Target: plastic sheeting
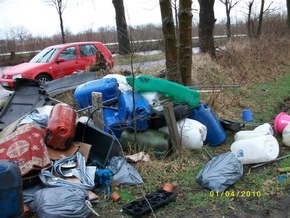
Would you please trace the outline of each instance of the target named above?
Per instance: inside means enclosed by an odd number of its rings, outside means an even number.
[[[74,155],[60,159],[52,163],[50,167],[42,169],[40,173],[39,172],[39,177],[43,183],[44,184],[48,186],[75,186],[86,189],[93,189],[95,184],[94,185],[95,173],[96,167],[92,166],[86,168],[85,159],[80,152],[76,152]],[[76,160],[78,164],[78,168],[75,168],[71,170],[71,174],[65,174],[62,170],[62,166],[71,161],[75,161]],[[80,182],[72,182],[62,178],[68,177],[72,177],[70,176],[74,176],[79,179]],[[55,176],[55,173],[59,175],[61,176]]]
[[[68,187],[63,187],[45,188],[40,190],[35,193],[33,205],[31,209],[35,212],[38,218],[74,218],[89,217],[91,210],[87,207],[85,203],[88,197],[85,189],[79,188],[75,186],[70,186]]]
[[[138,172],[132,165],[128,163],[124,157],[120,156],[113,156],[109,163],[107,167],[113,174],[113,180],[120,184],[132,186],[134,185],[143,184],[143,180]]]
[[[227,189],[231,185],[238,181],[243,174],[243,165],[241,161],[237,159],[237,158],[233,153],[229,151],[230,152],[220,154],[220,155],[211,159],[203,168],[196,177],[196,181],[203,187],[213,191],[221,192]]]

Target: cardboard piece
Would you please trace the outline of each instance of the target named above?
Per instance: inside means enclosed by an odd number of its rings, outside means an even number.
[[[64,150],[57,150],[53,149],[48,146],[47,145],[48,154],[51,160],[56,160],[67,157],[72,156],[79,148],[79,152],[84,156],[86,161],[87,161],[91,147],[91,144],[80,142],[74,141],[68,149]]]

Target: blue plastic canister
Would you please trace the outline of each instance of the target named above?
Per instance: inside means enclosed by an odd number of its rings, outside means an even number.
[[[209,144],[210,146],[214,147],[224,142],[226,138],[226,133],[224,129],[216,116],[209,106],[204,102],[202,102],[197,108],[193,109],[190,118],[198,121],[203,124],[207,127],[207,134],[205,142],[205,144]]]
[[[131,90],[127,90],[129,91],[121,92],[121,93],[119,97],[118,106],[118,113],[120,121],[128,128],[130,128],[134,129],[134,122],[136,119],[136,130],[143,131],[148,129],[148,120],[151,114],[150,107],[148,103],[140,93],[136,92],[133,93]],[[133,103],[134,102],[135,102],[135,108]],[[134,97],[134,101],[133,100],[133,95]],[[135,115],[135,119],[134,121],[134,117]]]
[[[3,218],[11,218],[9,217],[17,218],[24,217],[23,206],[22,180],[21,173],[19,166],[14,162],[7,160],[0,160],[0,217]]]
[[[118,84],[116,78],[103,78],[99,79],[87,82],[77,87],[74,93],[74,98],[76,102],[80,108],[84,108],[92,105],[92,92],[101,92],[102,96],[103,104],[106,105],[113,103],[117,101],[117,97],[120,91],[118,88]]]
[[[105,108],[103,110],[104,127],[104,131],[110,134],[116,136],[114,137],[120,138],[121,135],[123,130],[123,127],[120,120],[119,121],[118,111],[117,109]]]

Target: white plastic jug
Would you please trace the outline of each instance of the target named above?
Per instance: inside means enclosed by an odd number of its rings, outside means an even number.
[[[257,137],[265,135],[273,135],[274,132],[272,126],[268,123],[266,123],[258,126],[253,130],[244,130],[240,131],[235,134],[235,141],[236,141],[249,138]]]
[[[258,137],[266,135],[270,135],[266,132],[262,131],[246,130],[242,130],[242,131],[237,132],[234,137],[235,141],[237,141],[247,139]]]
[[[283,129],[282,136],[282,141],[284,145],[289,146],[290,146],[290,124],[286,124],[288,125]]]
[[[271,135],[275,134],[274,133],[272,126],[268,123],[263,123],[265,124],[260,125],[253,130],[256,131],[265,132],[270,135]]]
[[[204,142],[206,138],[207,130],[206,126],[201,123],[198,121],[192,119],[186,118],[177,122],[177,126],[181,139],[182,145],[190,149],[199,149],[203,146],[203,142]],[[170,133],[167,126],[163,127],[158,130],[166,133]]]
[[[256,137],[235,141],[231,146],[231,151],[235,154],[238,159],[242,161],[243,164],[251,164],[256,163],[267,162],[273,160],[277,158],[279,154],[279,145],[277,140],[274,136],[270,135],[265,135],[263,136]]]
[[[142,97],[143,96],[150,106],[150,108],[156,111],[162,111],[163,109],[162,100],[163,102],[165,100],[165,96],[161,93],[157,92],[141,92]]]

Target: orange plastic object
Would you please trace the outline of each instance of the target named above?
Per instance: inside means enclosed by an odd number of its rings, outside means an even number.
[[[76,128],[76,111],[71,107],[67,104],[63,103],[57,103],[52,109],[50,114],[45,132],[45,141],[46,145],[47,145],[54,149],[64,150],[68,148],[71,144],[73,140],[75,134]]]
[[[120,196],[117,192],[113,192],[110,197],[110,199],[114,201],[114,202],[118,201],[121,197]]]
[[[165,183],[163,186],[163,190],[167,191],[168,192],[172,192],[174,187],[173,186],[173,185],[169,183]]]

